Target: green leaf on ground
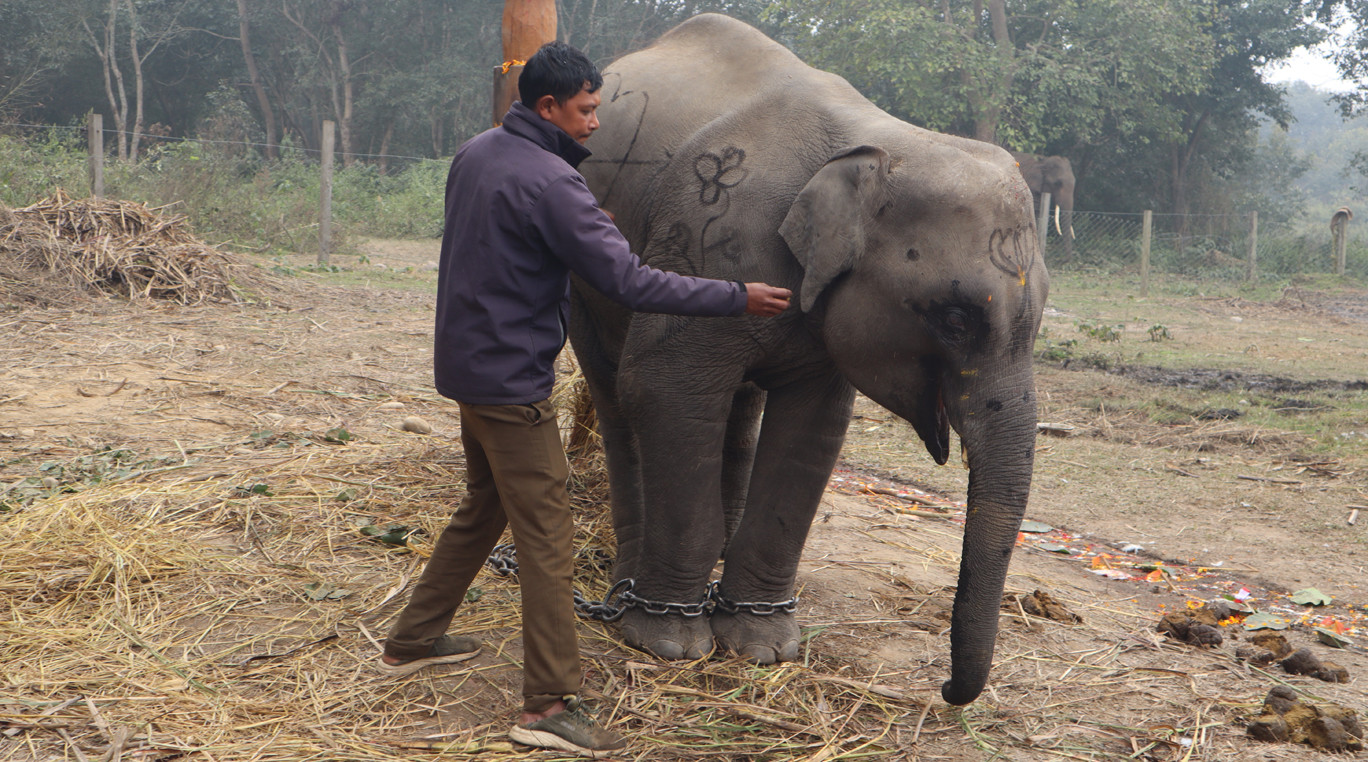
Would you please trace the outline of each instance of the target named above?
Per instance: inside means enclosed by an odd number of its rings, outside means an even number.
[[[1244,629],[1249,630],[1268,629],[1279,630],[1288,629],[1289,623],[1276,616],[1266,613],[1255,613],[1246,618],[1244,622]]]
[[[1319,642],[1325,645],[1336,648],[1342,648],[1353,645],[1353,641],[1330,629],[1316,626],[1312,628],[1316,634]]]
[[[341,599],[353,593],[349,590],[335,587],[329,583],[325,582],[314,582],[305,586],[305,593],[311,599],[316,601]]]
[[[1317,588],[1309,587],[1297,591],[1292,594],[1289,599],[1293,602],[1303,605],[1320,606],[1328,605],[1332,602],[1332,598],[1322,593]]]
[[[390,525],[383,528],[372,525],[361,527],[360,532],[364,535],[383,543],[399,546],[406,546],[408,537],[417,530],[406,525]]]
[[[1042,522],[1031,520],[1024,520],[1021,524],[1019,531],[1033,533],[1046,533],[1052,531],[1053,527]]]
[[[342,427],[337,427],[326,432],[324,436],[324,440],[331,443],[346,443],[350,441],[355,437],[346,429]]]

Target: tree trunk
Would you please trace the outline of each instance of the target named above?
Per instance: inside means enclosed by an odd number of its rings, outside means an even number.
[[[247,0],[236,0],[239,17],[240,42],[250,83],[256,98],[265,131],[266,155],[268,159],[273,161],[278,159],[278,136],[274,113],[258,70],[255,56],[251,47],[247,5]]]
[[[338,67],[340,72],[342,93],[341,107],[338,113],[339,135],[344,167],[351,167],[355,161],[353,144],[352,125],[354,102],[354,85],[346,40],[342,28],[342,13],[339,9],[333,13],[329,22],[337,44],[338,56]]]
[[[429,118],[430,122],[430,135],[434,157],[439,157],[443,155],[444,141],[444,130],[445,124],[441,113],[435,109],[430,112]]]
[[[394,132],[394,120],[389,120],[386,124],[385,128],[382,134],[378,152],[379,155],[377,161],[380,174],[383,175],[387,174],[388,166],[388,155],[389,149]]]
[[[126,125],[127,119],[127,100],[123,77],[117,61],[116,34],[118,7],[118,0],[109,0],[108,14],[103,23],[103,44],[84,20],[82,22],[90,42],[102,64],[102,70],[106,95],[113,119],[116,135],[117,156],[121,161],[128,157]]]
[[[135,119],[129,145],[128,157],[130,161],[136,162],[139,150],[141,135],[144,125],[144,79],[142,71],[143,58],[140,53],[139,46],[139,26],[137,12],[132,0],[125,0],[130,19],[129,30],[130,49],[133,66],[135,99]]]

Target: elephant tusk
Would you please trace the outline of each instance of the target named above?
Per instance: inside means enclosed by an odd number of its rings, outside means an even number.
[[[961,461],[962,465],[966,470],[970,468],[969,457],[967,446],[961,441]]]
[[[1057,234],[1063,235],[1060,224],[1060,206],[1056,205],[1055,210],[1055,226]]]

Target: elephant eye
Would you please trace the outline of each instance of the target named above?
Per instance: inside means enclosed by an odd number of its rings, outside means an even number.
[[[946,311],[943,318],[943,322],[945,326],[950,332],[957,333],[962,333],[967,327],[967,317],[963,311],[957,308],[953,308]]]

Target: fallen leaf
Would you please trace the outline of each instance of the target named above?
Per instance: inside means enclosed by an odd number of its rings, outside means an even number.
[[[1319,641],[1325,645],[1336,648],[1342,648],[1353,645],[1353,641],[1328,628],[1320,627],[1312,627]]]
[[[1280,618],[1268,613],[1255,613],[1247,617],[1244,622],[1244,626],[1246,630],[1270,629],[1277,630],[1288,629],[1288,623]]]
[[[1019,531],[1033,533],[1046,533],[1052,531],[1053,527],[1042,522],[1031,520],[1024,520],[1021,524]]]
[[[1332,602],[1332,598],[1322,593],[1317,588],[1309,587],[1294,592],[1289,598],[1292,602],[1304,605],[1321,606],[1328,605]]]

